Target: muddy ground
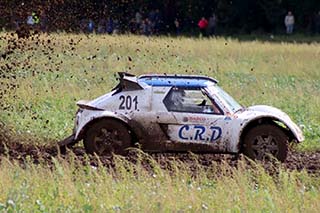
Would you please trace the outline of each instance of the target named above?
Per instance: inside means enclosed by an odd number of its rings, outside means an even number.
[[[85,164],[89,163],[93,166],[98,166],[98,162],[96,156],[87,156],[83,147],[77,146],[68,150],[66,154],[59,153],[58,148],[54,146],[39,146],[17,143],[9,143],[5,145],[0,143],[0,159],[5,158],[23,163],[27,160],[31,161],[36,164],[43,163],[52,164],[52,157],[58,157],[64,159],[70,159],[71,156],[77,158],[81,164]],[[199,154],[197,155],[189,153],[150,153],[147,155],[160,164],[162,168],[167,168],[173,160],[182,162],[192,170],[199,166],[205,168],[214,165],[226,164],[232,167],[237,167],[241,161],[248,165],[250,164],[243,155],[238,156],[225,154]],[[320,177],[320,151],[312,152],[304,152],[290,151],[287,160],[281,164],[282,168],[300,171],[305,170],[310,174],[314,174]],[[101,156],[99,160],[102,164],[104,166],[109,168],[114,166],[114,158],[107,156]],[[137,151],[133,150],[125,158],[130,162],[135,163],[140,156]],[[269,171],[274,172],[274,164],[262,163],[263,167]],[[148,158],[143,158],[142,162],[146,167],[150,167]]]

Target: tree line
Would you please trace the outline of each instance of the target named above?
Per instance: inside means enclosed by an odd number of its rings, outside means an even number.
[[[209,17],[214,13],[217,18],[217,31],[222,34],[227,33],[242,33],[246,34],[255,33],[281,33],[285,30],[283,21],[285,16],[288,11],[292,11],[296,21],[296,30],[302,32],[313,32],[315,24],[314,20],[320,9],[320,0],[210,0],[115,0],[31,0],[27,1],[15,0],[1,0],[0,9],[0,28],[9,29],[13,29],[19,24],[23,24],[28,16],[33,12],[45,21],[49,31],[63,30],[68,31],[79,31],[79,23],[82,19],[89,18],[98,23],[102,17],[112,17],[118,19],[123,31],[127,30],[127,24],[137,11],[141,11],[146,16],[151,9],[160,9],[162,17],[162,30],[166,32],[170,32],[174,30],[174,22],[177,18],[181,23],[183,32],[190,33],[196,32],[197,28],[197,23],[201,17]]]

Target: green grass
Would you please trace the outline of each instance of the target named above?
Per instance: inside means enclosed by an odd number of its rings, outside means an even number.
[[[159,73],[204,74],[218,79],[221,86],[244,105],[265,104],[278,107],[289,114],[296,123],[304,126],[306,141],[297,147],[301,150],[320,150],[320,114],[318,109],[320,104],[320,61],[314,59],[320,56],[319,43],[292,43],[258,40],[244,41],[228,38],[203,39],[162,37],[150,38],[131,36],[113,36],[53,34],[49,36],[44,35],[40,36],[41,41],[51,40],[52,52],[46,47],[30,40],[25,45],[34,49],[16,50],[8,59],[0,61],[9,64],[20,62],[13,69],[12,74],[18,74],[16,82],[20,87],[14,92],[4,95],[0,101],[10,108],[1,110],[0,121],[11,127],[11,134],[29,143],[47,144],[71,134],[73,126],[73,118],[77,108],[75,102],[81,99],[92,99],[107,92],[116,85],[115,73],[121,71],[128,71],[134,74]],[[84,166],[70,153],[68,161],[53,159],[54,164],[49,167],[46,163],[34,164],[28,158],[22,165],[2,157],[0,167],[0,212],[115,212],[119,211],[144,212],[169,212],[173,211],[194,212],[204,211],[233,212],[253,211],[266,212],[317,212],[319,208],[320,190],[320,179],[304,172],[280,170],[276,175],[270,176],[261,166],[256,165],[251,168],[240,164],[238,168],[231,168],[227,165],[214,165],[207,168],[199,166],[195,172],[186,164],[172,160],[171,171],[161,169],[159,165],[151,159],[149,161],[154,170],[145,170],[139,162],[134,164],[118,158],[115,171],[101,167]],[[5,52],[7,45],[4,40],[0,40],[0,53]],[[73,51],[69,41],[76,41],[82,39]],[[1,91],[5,91],[5,86],[0,84]],[[0,83],[9,81],[1,78]],[[42,51],[51,53],[47,56]],[[31,66],[21,65],[27,63]]]
[[[104,167],[80,166],[77,160],[67,163],[63,160],[53,159],[54,164],[51,169],[44,165],[36,165],[26,162],[24,170],[16,164],[4,159],[0,167],[0,209],[9,212],[103,212],[170,212],[174,211],[191,212],[211,212],[215,211],[234,212],[315,212],[320,208],[319,200],[320,196],[320,179],[308,175],[304,172],[288,172],[280,168],[278,175],[270,176],[260,165],[254,165],[250,170],[240,163],[238,170],[225,165],[214,165],[205,169],[199,166],[194,172],[186,165],[173,160],[170,163],[172,171],[161,169],[158,163],[149,158],[149,163],[153,166],[153,170],[147,170],[138,162],[134,164],[122,159],[116,160],[116,168],[107,171]]]
[[[50,45],[53,49],[49,56],[42,53],[50,50],[45,45],[36,45],[35,41],[27,41],[27,46],[35,48],[31,50],[16,51],[7,62],[28,60],[31,67],[23,69],[22,65],[15,67],[15,71],[20,75],[17,81],[20,86],[15,93],[19,98],[13,98],[13,93],[3,100],[12,108],[1,113],[0,119],[14,128],[17,133],[23,135],[27,134],[43,138],[43,142],[61,139],[71,133],[73,126],[73,119],[76,108],[75,101],[82,99],[92,99],[107,92],[116,85],[115,74],[120,71],[128,71],[134,74],[159,73],[201,74],[210,76],[219,80],[221,86],[239,101],[242,105],[264,104],[278,107],[290,115],[295,122],[305,127],[303,131],[307,140],[298,147],[304,150],[314,150],[320,148],[320,114],[318,108],[320,101],[320,61],[315,59],[320,55],[319,43],[294,43],[261,41],[257,40],[243,42],[229,38],[201,39],[160,37],[114,36],[54,34],[49,36],[41,35],[40,41],[46,41],[50,39]],[[73,51],[70,41],[78,42]],[[1,46],[6,46],[3,40]]]

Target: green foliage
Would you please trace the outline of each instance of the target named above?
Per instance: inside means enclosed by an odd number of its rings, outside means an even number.
[[[6,62],[23,60],[28,57],[30,66],[27,70],[19,66],[14,68],[14,72],[21,73],[14,81],[20,87],[4,97],[3,102],[10,107],[1,111],[0,120],[13,128],[17,135],[41,138],[42,144],[48,141],[59,140],[69,135],[72,131],[74,114],[77,109],[75,102],[81,99],[92,99],[106,93],[117,84],[116,72],[127,71],[137,75],[148,73],[166,73],[199,74],[211,76],[219,80],[221,86],[243,105],[248,106],[258,104],[264,104],[278,107],[287,113],[295,122],[304,127],[303,131],[307,140],[298,147],[304,150],[312,150],[319,149],[320,121],[318,106],[320,102],[320,74],[318,70],[320,62],[313,57],[319,53],[319,43],[304,44],[276,43],[255,41],[243,42],[228,38],[200,39],[160,37],[156,38],[149,38],[133,36],[105,36],[93,35],[89,37],[83,35],[61,34],[53,34],[48,36],[42,35],[39,41],[51,39],[56,45],[50,45],[53,49],[49,60],[43,52],[47,47],[38,47],[34,41],[28,41],[33,50],[20,51],[14,52]],[[79,42],[71,53],[68,45],[71,40]]]

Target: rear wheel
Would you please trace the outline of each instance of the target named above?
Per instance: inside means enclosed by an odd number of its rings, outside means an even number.
[[[109,155],[113,153],[115,154],[124,155],[128,153],[127,148],[129,148],[131,144],[131,137],[129,132],[126,126],[120,122],[115,120],[100,120],[91,126],[86,133],[84,140],[84,145],[87,152],[91,154],[95,153],[99,155]]]
[[[244,138],[243,149],[244,154],[252,159],[257,160],[266,160],[272,156],[280,161],[284,161],[286,159],[288,151],[288,138],[286,134],[278,127],[273,125],[267,124],[263,124],[265,125],[260,125],[253,128],[248,131]]]

